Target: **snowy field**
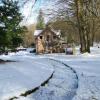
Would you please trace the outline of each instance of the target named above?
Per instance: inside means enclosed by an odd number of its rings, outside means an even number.
[[[100,49],[96,46],[92,48],[91,49],[91,54],[86,53],[84,54],[80,54],[77,48],[77,52],[76,55],[55,54],[42,55],[38,55],[30,54],[27,52],[10,53],[10,54],[6,56],[1,54],[0,59],[8,60],[12,60],[16,62],[11,62],[1,63],[0,66],[0,100],[8,100],[15,96],[19,98],[13,100],[100,100]],[[39,86],[40,86],[39,89],[35,92],[31,94],[25,97],[19,95],[24,92],[32,89]],[[42,83],[49,78],[52,74],[53,72],[53,75],[51,79],[45,85],[41,86],[41,82]]]
[[[75,55],[51,55],[53,56],[49,55],[49,57],[52,57],[50,58],[55,59],[65,63],[66,64],[70,66],[74,69],[75,69],[78,75],[79,80],[77,92],[73,99],[74,100],[100,100],[100,48],[96,47],[92,48],[91,49],[91,54],[86,53],[84,54],[79,54],[79,53]],[[68,99],[66,98],[66,100],[70,100]]]
[[[41,86],[39,85],[49,78],[53,71],[53,67],[49,64],[48,65],[41,63],[38,62],[39,58],[37,59],[35,58],[34,60],[34,57],[28,56],[28,53],[24,52],[20,52],[16,54],[12,53],[14,54],[10,54],[7,56],[3,56],[5,55],[0,56],[1,59],[6,60],[11,60],[16,62],[11,62],[1,63],[0,66],[0,100],[7,100],[15,96],[19,96],[22,92],[23,93],[28,90],[34,89],[36,87]]]

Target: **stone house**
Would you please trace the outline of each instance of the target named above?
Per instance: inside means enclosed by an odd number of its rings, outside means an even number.
[[[41,30],[35,30],[34,34],[35,38],[36,53],[56,53],[61,52],[61,48],[63,47],[61,47],[60,38],[61,34],[60,31],[56,31],[50,27],[48,25],[45,29]]]

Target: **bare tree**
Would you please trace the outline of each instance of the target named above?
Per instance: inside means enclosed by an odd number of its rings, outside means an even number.
[[[55,16],[59,17],[64,18],[75,26],[77,27],[80,39],[80,43],[81,47],[80,50],[82,53],[86,52],[90,52],[90,45],[93,44],[95,33],[99,26],[97,23],[98,20],[99,22],[100,16],[100,1],[98,0],[69,0],[71,1],[67,0],[57,0],[57,2],[56,2],[59,6],[58,5],[58,10],[56,10],[57,15]],[[74,16],[74,18],[76,19],[72,20]]]

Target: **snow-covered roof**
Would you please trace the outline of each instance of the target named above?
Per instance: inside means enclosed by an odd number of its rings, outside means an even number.
[[[61,35],[61,34],[60,30],[56,30],[52,29],[50,30],[52,31],[57,35]]]
[[[35,30],[34,35],[35,36],[37,36],[41,34],[43,30]],[[57,32],[57,30],[51,29],[52,33],[53,31],[57,36],[61,34],[59,29]]]
[[[34,35],[34,36],[38,36],[43,30],[35,30]]]

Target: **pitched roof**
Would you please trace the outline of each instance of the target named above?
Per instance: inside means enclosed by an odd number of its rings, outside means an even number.
[[[55,33],[57,35],[61,35],[61,34],[60,30],[56,30],[52,29],[50,30]]]
[[[41,34],[44,30],[35,30],[34,35],[35,36],[37,36]],[[58,31],[56,30],[52,29],[50,30],[58,36],[61,34],[59,29]]]
[[[44,30],[35,30],[34,35],[34,36],[38,36],[40,34],[42,34],[40,33]]]

